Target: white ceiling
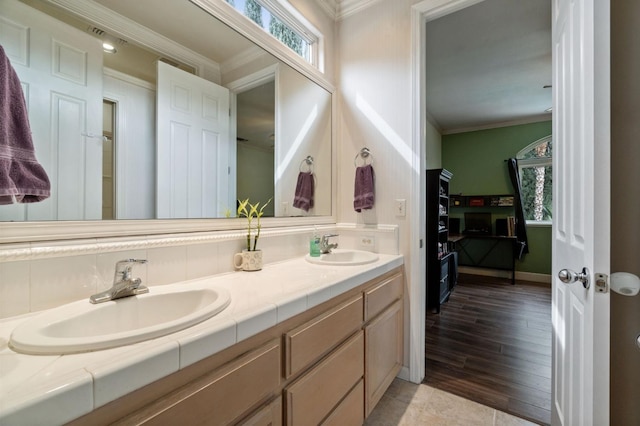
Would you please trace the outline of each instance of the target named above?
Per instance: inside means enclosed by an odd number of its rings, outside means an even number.
[[[551,89],[542,87],[551,84],[551,0],[486,0],[472,6],[430,22],[426,23],[426,96],[427,110],[430,118],[443,134],[502,125],[551,119],[551,114],[544,111],[551,107],[552,97]]]

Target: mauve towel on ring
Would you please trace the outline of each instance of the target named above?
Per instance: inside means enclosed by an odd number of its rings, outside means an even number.
[[[308,212],[310,208],[313,208],[314,204],[314,177],[312,172],[300,172],[298,176],[294,197],[293,206]]]
[[[20,81],[1,45],[0,48],[0,204],[27,203],[42,201],[50,196],[50,183],[46,172],[36,159],[28,118],[28,114],[25,100]]]
[[[369,165],[357,167],[355,175],[354,196],[354,208],[356,212],[361,212],[361,210],[371,209],[374,205],[374,173],[372,165],[370,163]]]

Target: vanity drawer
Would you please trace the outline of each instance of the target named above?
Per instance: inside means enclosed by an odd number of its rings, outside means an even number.
[[[253,406],[276,395],[280,384],[281,351],[278,342],[274,341],[235,360],[204,377],[195,381],[178,390],[166,398],[160,399],[155,403],[127,419],[123,424],[168,425],[173,424],[229,424],[247,412]]]
[[[378,285],[368,290],[364,293],[365,313],[365,321],[369,321],[381,312],[395,301],[401,298],[403,293],[403,274],[397,274],[385,280]]]
[[[363,299],[361,295],[338,306],[285,334],[285,377],[288,378],[297,373],[326,354],[361,327],[363,319]]]
[[[349,392],[358,381],[362,379],[364,372],[364,331],[359,331],[311,370],[290,386],[285,389],[286,413],[286,424],[290,426],[309,425],[317,425],[328,415]]]

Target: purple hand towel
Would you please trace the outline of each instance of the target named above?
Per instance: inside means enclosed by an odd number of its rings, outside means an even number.
[[[371,209],[374,205],[374,173],[372,165],[370,164],[365,166],[357,167],[355,175],[354,200],[354,208],[356,212],[361,212],[361,210]]]
[[[314,177],[312,172],[300,172],[298,176],[294,197],[293,206],[308,212],[310,208],[313,208],[314,204]]]
[[[20,81],[1,45],[0,48],[0,204],[27,203],[42,201],[50,196],[50,184],[48,176],[42,166],[37,162],[30,129],[26,104]]]

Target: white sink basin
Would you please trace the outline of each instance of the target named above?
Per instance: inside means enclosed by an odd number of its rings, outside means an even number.
[[[310,263],[325,265],[344,265],[348,266],[357,265],[361,265],[371,263],[377,261],[379,257],[378,254],[366,251],[342,249],[335,249],[330,253],[326,254],[322,254],[318,257],[312,257],[307,254],[305,258]]]
[[[38,315],[21,324],[12,331],[9,344],[14,351],[30,354],[64,354],[93,351],[135,343],[165,335],[184,329],[210,318],[225,309],[230,304],[230,295],[227,290],[219,288],[188,288],[178,285],[169,285],[158,287],[151,287],[149,293],[97,304],[91,304],[88,299],[61,306]]]

